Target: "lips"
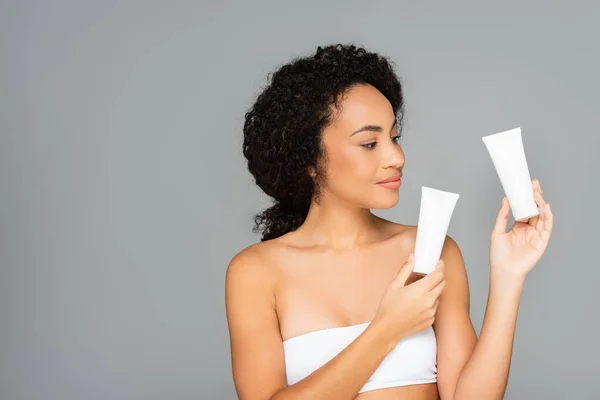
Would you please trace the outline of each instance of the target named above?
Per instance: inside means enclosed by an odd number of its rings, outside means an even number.
[[[401,179],[402,175],[403,174],[399,173],[391,176],[383,180],[377,182],[377,184],[381,184],[386,183],[398,181]]]

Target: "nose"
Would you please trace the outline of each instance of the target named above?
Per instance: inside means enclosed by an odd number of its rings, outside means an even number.
[[[389,151],[386,155],[384,166],[384,168],[393,168],[397,169],[403,166],[405,162],[404,154],[402,150],[399,146],[395,145],[396,146],[389,146],[391,147]]]

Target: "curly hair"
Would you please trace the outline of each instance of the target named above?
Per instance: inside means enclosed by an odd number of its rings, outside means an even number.
[[[324,128],[333,121],[337,107],[343,96],[355,85],[370,84],[380,91],[389,101],[396,115],[398,126],[401,127],[404,110],[404,100],[402,88],[391,61],[382,55],[351,45],[335,44],[317,48],[316,53],[310,56],[294,59],[270,75],[270,81],[245,115],[243,130],[243,153],[247,160],[248,168],[258,186],[275,201],[273,205],[255,216],[253,232],[262,234],[261,242],[276,238],[299,227],[304,221],[313,198],[317,201],[324,181],[324,163],[326,156],[322,145],[321,134]],[[309,174],[311,167],[316,176]]]

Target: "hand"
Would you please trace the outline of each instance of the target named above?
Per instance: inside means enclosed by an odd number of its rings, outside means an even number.
[[[553,215],[549,204],[545,202],[539,182],[535,178],[532,182],[534,193],[534,199],[538,207],[539,215],[524,222],[516,222],[507,233],[506,230],[510,206],[506,196],[502,201],[502,206],[498,213],[495,225],[491,235],[490,246],[490,263],[492,272],[498,272],[505,273],[523,280],[539,261],[546,250],[553,228]]]
[[[400,339],[419,332],[433,324],[439,303],[439,297],[443,291],[446,283],[444,275],[445,268],[443,260],[439,260],[435,270],[414,283],[406,284],[414,268],[414,256],[411,252],[407,261],[401,268],[397,275],[388,286],[380,302],[376,315],[371,325],[381,325],[384,329],[387,338],[395,344]]]

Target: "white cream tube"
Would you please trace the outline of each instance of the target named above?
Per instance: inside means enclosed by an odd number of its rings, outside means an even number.
[[[443,191],[422,186],[422,191],[420,211],[418,221],[416,240],[414,254],[415,260],[414,273],[427,274],[434,270],[440,258],[449,225],[459,194]]]
[[[490,155],[510,205],[515,221],[524,221],[539,214],[534,198],[531,180],[522,139],[520,127],[484,137],[482,139]]]

